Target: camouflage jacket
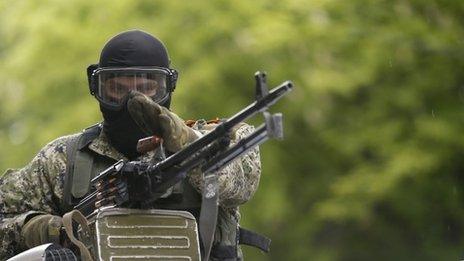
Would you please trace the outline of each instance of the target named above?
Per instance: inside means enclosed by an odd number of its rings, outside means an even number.
[[[67,164],[66,148],[68,140],[79,134],[75,134],[58,138],[42,148],[29,164],[21,169],[8,169],[0,179],[0,237],[1,241],[0,254],[0,259],[4,260],[25,250],[24,239],[21,235],[22,226],[34,215],[46,213],[62,216],[64,212],[62,208],[64,178]],[[261,170],[258,147],[223,168],[219,173],[219,203],[222,208],[233,213],[235,217],[239,219],[238,205],[242,204],[249,200],[256,190],[258,185]],[[102,131],[101,134],[89,144],[89,148],[98,154],[118,160],[126,158],[113,147],[109,143]],[[233,132],[232,144],[251,133],[254,129],[251,125],[242,124]],[[195,189],[201,192],[203,184],[201,173],[195,171],[188,174],[188,179]],[[214,128],[215,124],[207,124],[206,121],[200,120],[195,123],[192,128],[203,134]],[[152,157],[154,152],[148,152],[137,160],[148,161]]]

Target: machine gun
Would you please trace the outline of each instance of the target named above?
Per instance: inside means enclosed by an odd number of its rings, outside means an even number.
[[[261,144],[271,138],[283,139],[282,118],[282,113],[270,114],[267,109],[294,88],[292,82],[287,81],[269,91],[266,82],[266,74],[258,71],[255,75],[256,85],[256,101],[246,107],[228,119],[219,124],[215,129],[176,153],[158,162],[146,163],[135,161],[127,162],[120,160],[90,181],[98,189],[80,201],[81,202],[74,207],[88,217],[96,215],[101,207],[109,204],[115,207],[121,207],[143,209],[148,209],[151,204],[165,194],[167,190],[186,177],[189,172],[199,168],[203,174],[204,180],[204,188],[199,222],[200,234],[203,244],[204,254],[202,259],[208,260],[212,244],[217,219],[218,191],[218,177],[214,174],[223,167],[249,150]],[[234,127],[259,113],[263,113],[264,123],[252,133],[234,145],[230,147],[230,134]]]

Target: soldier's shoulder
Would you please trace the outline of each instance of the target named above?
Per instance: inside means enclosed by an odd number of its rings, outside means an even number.
[[[217,118],[213,118],[215,119],[207,120],[203,119],[193,120],[189,120],[185,121],[186,125],[196,130],[201,131],[210,131],[217,127],[219,124],[227,120],[228,119],[222,118],[223,119]],[[254,131],[254,126],[246,123],[245,122],[241,122],[235,126],[232,131],[233,136],[241,138],[245,136]]]
[[[233,134],[236,138],[240,139],[245,137],[252,133],[255,129],[256,128],[252,125],[243,122],[239,124],[238,124],[235,129],[234,128]]]
[[[70,135],[62,136],[51,141],[41,148],[31,162],[23,168],[19,169],[7,169],[1,179],[7,179],[5,178],[14,179],[24,176],[25,173],[42,173],[47,166],[61,167],[66,161],[66,147],[69,141],[79,135],[78,133]]]
[[[73,133],[75,134],[64,135],[66,136],[61,136],[49,142],[44,148],[49,147],[65,146],[69,143],[77,139],[81,134],[82,133]]]
[[[65,156],[67,147],[71,142],[75,142],[77,139],[81,134],[82,133],[76,133],[72,134],[59,137],[51,141],[44,146],[40,151],[38,155],[38,157],[45,158],[54,158],[58,156]]]
[[[67,146],[76,142],[79,142],[79,139],[81,136],[88,139],[94,139],[96,135],[97,136],[98,136],[101,130],[101,123],[98,123],[86,128],[79,132],[72,134],[59,137],[55,139],[50,142],[45,146],[44,146],[43,150],[53,150],[61,152],[66,149]]]

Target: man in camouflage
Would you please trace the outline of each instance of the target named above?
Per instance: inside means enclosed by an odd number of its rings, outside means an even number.
[[[70,209],[64,203],[66,175],[69,171],[69,149],[82,133],[58,138],[46,145],[26,167],[16,170],[8,169],[0,179],[0,259],[3,260],[35,246],[49,242],[62,243],[64,238],[60,233],[62,215]],[[189,127],[176,115],[168,109],[173,88],[167,90],[163,97],[158,97],[145,89],[146,85],[141,88],[127,89],[117,95],[109,94],[105,98],[100,89],[91,91],[99,101],[104,120],[99,127],[98,135],[87,143],[82,149],[88,151],[93,158],[103,160],[107,166],[121,159],[148,162],[155,156],[156,150],[141,155],[135,149],[136,141],[145,136],[156,134],[162,137],[168,153],[174,153],[213,129],[217,124],[199,120]],[[235,232],[240,218],[238,206],[249,200],[257,188],[261,170],[257,147],[228,165],[219,172],[219,218],[214,240],[217,245],[232,245],[236,255],[223,258],[241,259],[240,249],[237,245]],[[154,66],[160,70],[170,70],[167,53],[160,41],[145,32],[134,30],[119,34],[111,39],[104,47],[97,68]],[[200,171],[193,171],[187,177],[188,183],[197,193],[201,193],[203,184]],[[233,144],[253,131],[253,126],[242,124],[231,135]],[[105,106],[104,102],[115,102],[116,97],[121,104],[118,110]],[[142,78],[146,76],[140,74],[136,74]],[[105,78],[100,74],[100,79]]]

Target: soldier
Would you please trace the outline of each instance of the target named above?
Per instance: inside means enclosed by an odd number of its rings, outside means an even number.
[[[214,128],[215,124],[199,120],[188,126],[175,114],[169,110],[171,99],[177,80],[177,72],[169,67],[170,62],[166,48],[158,39],[143,31],[131,30],[117,35],[108,41],[102,50],[98,64],[89,66],[88,71],[90,91],[98,100],[103,117],[103,122],[87,129],[80,133],[58,138],[45,146],[28,165],[21,169],[8,169],[0,180],[0,236],[1,240],[0,259],[5,259],[35,246],[51,242],[62,243],[64,239],[60,232],[62,215],[71,209],[81,199],[90,193],[90,179],[104,169],[121,159],[147,162],[153,158],[157,151],[151,151],[141,155],[135,148],[138,140],[152,134],[157,134],[163,138],[167,153],[174,153]],[[233,260],[241,259],[241,252],[237,242],[238,224],[240,217],[238,206],[249,200],[257,188],[261,170],[257,147],[222,169],[219,174],[219,214],[212,253],[212,258]],[[188,210],[197,218],[201,200],[202,182],[201,173],[193,172],[180,184],[183,200],[172,199],[168,196],[161,202],[156,203],[156,208]],[[232,144],[253,131],[253,127],[243,124],[232,135]]]

